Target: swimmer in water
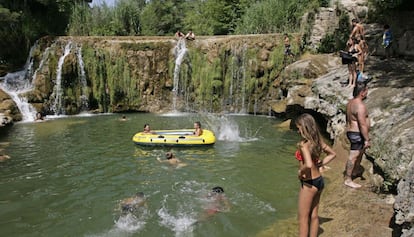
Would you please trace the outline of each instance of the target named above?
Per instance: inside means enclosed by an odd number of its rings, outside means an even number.
[[[120,202],[120,208],[123,214],[133,213],[141,207],[146,207],[147,205],[145,196],[143,192],[139,192],[134,195],[136,196],[130,197],[125,199]]]
[[[228,199],[224,193],[224,189],[220,186],[216,186],[207,194],[206,199],[206,205],[204,208],[204,212],[201,217],[200,220],[205,220],[210,217],[220,212],[226,212],[230,211],[231,205]]]
[[[182,162],[177,158],[175,156],[172,152],[168,152],[165,154],[166,160],[162,160],[159,158],[156,159],[161,163],[168,163],[175,166],[180,167],[186,166],[187,164]]]

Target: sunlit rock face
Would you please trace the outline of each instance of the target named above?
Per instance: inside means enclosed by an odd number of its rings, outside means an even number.
[[[285,66],[283,36],[278,34],[262,35],[197,37],[194,41],[179,40],[171,37],[61,37],[39,43],[33,58],[36,74],[33,79],[34,89],[26,94],[30,103],[46,114],[76,114],[83,111],[108,112],[141,111],[162,112],[173,110],[182,111],[192,111],[268,114],[271,109],[267,101],[271,99],[277,99],[278,91],[272,84],[278,77]],[[293,51],[298,52],[299,35],[291,35]]]

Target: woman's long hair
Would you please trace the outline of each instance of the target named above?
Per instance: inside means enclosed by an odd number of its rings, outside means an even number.
[[[298,116],[295,122],[297,126],[298,125],[302,127],[302,131],[301,135],[305,140],[306,141],[311,143],[311,154],[312,158],[318,157],[321,155],[322,151],[321,137],[320,134],[319,129],[314,119],[310,114],[305,113]]]

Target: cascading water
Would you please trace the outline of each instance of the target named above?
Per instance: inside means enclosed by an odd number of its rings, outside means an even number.
[[[236,109],[240,107],[240,111],[233,111],[240,113],[246,113],[245,98],[246,92],[245,90],[246,72],[245,60],[246,56],[247,46],[243,44],[243,48],[235,45],[232,45],[231,50],[231,56],[232,54],[231,63],[231,68],[232,78],[231,83],[229,89],[229,101],[233,104]]]
[[[44,52],[42,56],[42,58],[39,64],[39,66],[35,71],[33,74],[32,79],[32,84],[34,84],[35,80],[36,80],[38,71],[42,69],[44,64],[45,63],[47,58],[48,58],[49,54],[50,47],[47,47]]]
[[[57,72],[56,83],[52,94],[51,97],[54,98],[54,102],[51,108],[55,115],[64,114],[64,108],[62,108],[62,94],[63,94],[61,86],[63,64],[66,57],[70,52],[72,48],[72,42],[69,41],[66,45],[64,50],[64,54],[59,58]]]
[[[186,43],[184,38],[180,38],[178,41],[176,46],[174,50],[175,57],[175,64],[173,82],[173,111],[176,111],[176,103],[179,91],[179,90],[180,68],[185,56],[187,52]]]
[[[23,70],[11,73],[9,73],[5,76],[1,78],[0,88],[8,94],[12,98],[19,110],[22,115],[22,121],[29,122],[34,121],[37,113],[36,109],[28,102],[27,98],[22,95],[33,89],[33,84],[32,86],[31,80],[33,72],[33,52],[37,45],[38,44],[34,44],[30,50],[29,56],[27,60]]]
[[[88,96],[87,98],[88,91],[86,77],[85,69],[82,54],[82,45],[78,46],[77,57],[78,57],[79,77],[81,86],[82,86],[81,90],[81,94],[80,98],[81,104],[80,109],[81,107],[81,111],[85,111],[88,109],[89,105]]]

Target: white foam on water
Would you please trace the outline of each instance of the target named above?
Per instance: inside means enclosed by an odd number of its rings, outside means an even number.
[[[162,202],[162,206],[157,213],[160,219],[159,224],[169,229],[174,232],[176,237],[181,237],[185,236],[189,237],[193,236],[194,225],[197,221],[198,214],[195,210],[197,204],[195,204],[193,194],[197,192],[194,190],[193,186],[197,184],[196,182],[188,181],[182,183],[178,182],[174,184],[174,188],[182,194],[186,194],[184,196],[190,199],[186,201],[181,198],[182,203],[179,203],[177,207],[173,204],[177,201],[172,196],[168,195],[164,195],[164,198]],[[172,205],[172,207],[168,206],[170,202]]]
[[[254,136],[250,136],[244,137],[241,135],[240,129],[238,123],[231,118],[231,117],[222,115],[224,116],[219,117],[215,116],[209,116],[208,118],[210,122],[210,126],[212,127],[215,132],[217,139],[221,141],[236,142],[247,142],[254,141],[258,140],[258,138]]]
[[[145,224],[146,224],[146,220],[145,216],[143,216],[140,218],[137,217],[131,213],[126,214],[128,215],[120,216],[118,220],[115,221],[115,226],[120,229],[125,231],[132,232],[136,232],[144,228]]]
[[[189,214],[179,211],[175,216],[169,213],[169,212],[166,207],[163,206],[158,212],[158,216],[160,217],[160,224],[172,230],[175,234],[175,236],[193,236],[194,224],[195,224],[197,220],[193,217],[195,213],[189,213]]]
[[[160,116],[165,117],[182,117],[191,115],[195,115],[191,113],[182,112],[174,111],[166,113],[160,115]]]
[[[119,220],[114,221],[114,226],[110,229],[101,233],[88,235],[85,235],[85,237],[114,237],[131,236],[131,234],[137,233],[144,229],[147,223],[147,221],[149,217],[149,211],[146,209],[144,210],[138,214],[133,213],[129,213],[125,215],[121,215],[118,219]]]

